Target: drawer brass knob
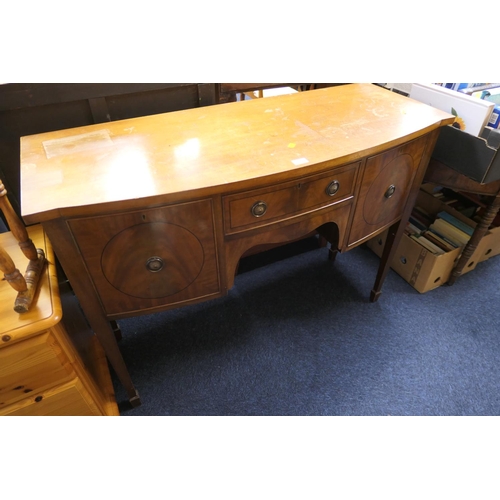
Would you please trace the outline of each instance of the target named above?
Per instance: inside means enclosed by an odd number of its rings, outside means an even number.
[[[267,205],[266,203],[262,201],[258,201],[252,206],[251,211],[252,215],[255,217],[260,217],[264,215],[266,213],[267,209]]]
[[[394,185],[390,185],[384,194],[385,198],[389,198],[395,193],[396,187]]]
[[[327,195],[332,196],[336,194],[340,187],[340,185],[339,181],[335,180],[336,181],[333,181],[328,185],[326,189],[326,193]]]
[[[164,260],[159,257],[154,256],[154,257],[149,258],[146,263],[146,267],[148,271],[153,272],[159,272],[164,266]]]

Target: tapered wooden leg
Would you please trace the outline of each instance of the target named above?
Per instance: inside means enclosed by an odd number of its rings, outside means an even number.
[[[112,325],[103,312],[101,305],[86,271],[82,260],[78,258],[78,250],[69,231],[65,221],[61,219],[44,221],[43,225],[61,265],[80,303],[88,322],[101,344],[108,360],[128,395],[130,404],[134,407],[139,406],[141,402],[138,392],[135,388],[119,348]]]
[[[111,365],[127,393],[130,403],[134,408],[141,404],[140,396],[134,386],[118,346],[114,331],[109,321],[105,318],[101,316],[95,317],[87,317],[88,322],[95,333],[102,346]]]
[[[93,318],[91,321],[89,318],[89,324],[94,331],[102,346],[110,363],[128,395],[129,401],[132,406],[137,407],[142,403],[138,392],[135,388],[118,346],[114,332],[109,322],[104,318]]]
[[[332,262],[335,261],[336,257],[338,253],[338,249],[333,245],[335,244],[331,244],[328,250],[328,260]],[[329,242],[328,241],[324,236],[320,234],[318,240],[318,244],[320,248],[322,248],[328,246]]]
[[[390,262],[391,262],[400,240],[404,230],[404,226],[398,221],[389,228],[388,234],[382,255],[378,271],[374,285],[370,295],[370,302],[376,302],[381,294],[381,289],[390,267]]]
[[[476,227],[469,241],[465,246],[460,257],[449,278],[448,285],[453,285],[458,277],[461,276],[463,269],[477,248],[481,240],[489,228],[492,222],[496,216],[500,208],[500,195],[497,195],[486,211],[484,215]]]
[[[335,223],[330,223],[317,228],[317,231],[319,235],[319,246],[324,247],[330,244],[328,251],[328,260],[332,262],[334,261],[338,253],[339,233],[338,227]]]
[[[338,250],[331,246],[329,249],[328,256],[328,260],[332,262],[334,262],[338,254]]]
[[[118,341],[122,340],[122,333],[120,328],[117,322],[113,320],[111,322],[110,320],[111,329],[112,327],[116,340]]]

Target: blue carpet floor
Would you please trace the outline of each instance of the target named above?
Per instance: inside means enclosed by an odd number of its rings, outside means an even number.
[[[307,240],[280,250],[248,258],[242,262],[235,284],[226,297],[177,310],[123,320],[119,322],[123,335],[120,346],[132,378],[142,398],[142,406],[132,409],[120,384],[113,380],[121,413],[125,416],[165,415],[288,415],[375,416],[500,415],[500,347],[498,306],[500,302],[500,256],[479,264],[475,270],[459,278],[455,284],[420,294],[394,272],[390,270],[378,303],[370,303],[368,299],[379,262],[378,258],[364,246],[338,256],[334,263],[327,260],[327,249],[318,247],[314,240]]]

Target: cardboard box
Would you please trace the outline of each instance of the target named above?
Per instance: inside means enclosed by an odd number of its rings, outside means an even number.
[[[482,239],[479,244],[476,252],[478,256],[478,261],[481,262],[487,260],[492,257],[500,254],[500,227],[495,227],[490,229],[487,233]]]
[[[458,248],[454,250],[440,255],[436,255],[428,251],[404,233],[390,267],[420,293],[425,293],[440,286],[448,281],[453,268],[462,252],[463,248]],[[462,274],[472,271],[478,263],[500,253],[500,231],[493,233],[488,233],[482,240],[469,262],[463,270]],[[443,210],[453,215],[463,221],[475,226],[475,223],[447,205],[443,203],[424,190],[420,190],[416,204],[432,214],[436,214]],[[367,242],[367,246],[380,257],[384,247],[388,230]],[[495,244],[495,251],[491,248]]]
[[[435,255],[429,252],[416,242],[404,234],[399,245],[394,258],[391,264],[391,268],[420,293],[424,293],[434,289],[447,282],[455,263],[458,259],[461,250],[459,249],[440,255]],[[367,246],[380,257],[387,237],[387,230],[385,232],[373,239],[367,242]],[[468,272],[476,266],[474,265],[464,269],[463,273]]]
[[[490,228],[480,241],[477,251],[477,261],[480,262],[487,260],[492,257],[500,254],[500,226]],[[421,191],[432,195],[443,188],[431,183],[426,183],[421,186]],[[447,206],[447,211],[458,217],[459,217],[458,212],[451,207]],[[433,209],[437,209],[438,206],[436,202],[432,202]],[[468,222],[471,225],[476,226],[475,222],[469,219]]]
[[[500,130],[497,130],[485,127],[480,137],[473,136],[451,126],[442,127],[435,148],[431,156],[436,160],[480,183],[486,183],[495,181],[500,179],[500,155],[498,151],[500,147]]]

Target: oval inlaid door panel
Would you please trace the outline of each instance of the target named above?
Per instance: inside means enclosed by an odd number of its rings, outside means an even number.
[[[153,222],[129,227],[118,234],[109,241],[102,254],[102,268],[104,276],[115,288],[128,295],[135,297],[151,299],[164,297],[175,294],[188,287],[199,275],[203,266],[204,256],[202,244],[192,232],[180,226],[163,222]],[[121,254],[120,259],[116,257]]]
[[[363,216],[366,223],[370,225],[384,225],[391,222],[395,213],[400,213],[401,206],[406,198],[406,189],[413,177],[413,160],[411,156],[406,154],[397,157],[385,165],[375,178],[367,193],[363,203]]]
[[[349,241],[349,246],[355,245],[366,239],[372,233],[395,222],[401,214],[415,175],[421,160],[427,141],[427,135],[381,154],[368,158],[364,169],[362,183],[358,196]]]
[[[171,304],[179,304],[191,302],[199,298],[219,294],[220,288],[211,199],[120,213],[74,219],[67,222],[84,258],[86,267],[107,313],[111,315],[164,307]]]

